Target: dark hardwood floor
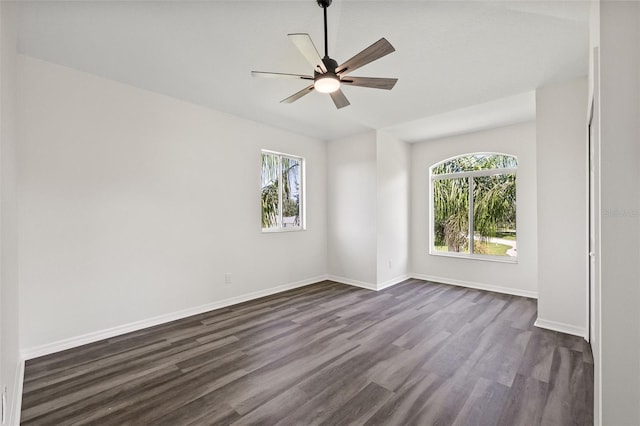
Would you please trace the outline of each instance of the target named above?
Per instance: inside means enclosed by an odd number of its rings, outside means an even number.
[[[583,339],[534,327],[536,304],[535,300],[415,280],[410,280],[378,293],[327,281],[28,361],[26,365],[21,424],[63,425],[67,424],[242,425],[350,425],[592,425],[593,367],[590,348]]]

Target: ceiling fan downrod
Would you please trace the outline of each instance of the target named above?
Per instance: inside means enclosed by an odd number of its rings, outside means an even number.
[[[318,5],[323,8],[324,16],[324,34],[325,54],[325,58],[329,58],[328,51],[328,38],[327,33],[328,35],[327,22],[327,8],[331,5],[332,1],[333,0],[317,0]]]

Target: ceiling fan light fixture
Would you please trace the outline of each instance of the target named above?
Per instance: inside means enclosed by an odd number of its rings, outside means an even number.
[[[323,93],[332,93],[340,89],[340,81],[337,76],[327,73],[317,77],[314,82],[314,87],[318,92]]]

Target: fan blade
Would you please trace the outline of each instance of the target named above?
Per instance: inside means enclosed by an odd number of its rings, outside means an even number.
[[[342,91],[340,89],[336,91],[331,93],[330,94],[330,95],[337,109],[340,109],[349,105],[350,105],[350,103]]]
[[[336,69],[336,73],[345,75],[369,63],[395,51],[395,48],[384,38],[381,39],[354,56],[345,62]]]
[[[314,90],[314,86],[313,84],[309,86],[294,94],[287,98],[282,100],[281,103],[292,103],[299,99],[305,95],[312,92]]]
[[[252,71],[251,73],[252,77],[268,78],[291,79],[296,79],[313,80],[313,76],[294,74],[282,73],[268,72]]]
[[[295,46],[299,49],[302,54],[313,67],[315,71],[319,67],[323,74],[327,70],[313,42],[308,34],[300,33],[295,34],[288,34],[289,38]]]
[[[393,78],[381,78],[359,77],[348,76],[341,80],[341,83],[347,84],[351,86],[356,86],[388,90],[392,89],[398,80],[399,79]]]

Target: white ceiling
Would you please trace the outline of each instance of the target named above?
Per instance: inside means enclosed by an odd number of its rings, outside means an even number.
[[[379,1],[335,0],[329,10],[329,54],[340,63],[384,36],[397,48],[393,53],[354,72],[358,76],[399,78],[393,91],[353,87],[343,89],[352,105],[337,111],[328,95],[313,93],[292,104],[279,104],[280,100],[307,86],[305,81],[256,79],[250,77],[250,70],[311,74],[311,68],[285,35],[289,33],[309,32],[319,51],[323,51],[322,12],[314,0],[276,1],[22,1],[19,18],[19,52],[49,61],[307,135],[329,140],[371,129],[387,128],[413,141],[429,138],[442,115],[450,122],[452,115],[444,113],[475,105],[458,123],[483,111],[482,105],[488,105],[496,116],[495,99],[507,98],[501,108],[508,116],[510,105],[521,110],[527,105],[517,105],[518,99],[530,106],[531,95],[523,94],[546,84],[587,75],[589,1]]]
[[[503,98],[426,117],[416,120],[385,128],[384,130],[407,142],[415,142],[429,140],[503,126],[534,120],[536,116],[536,108],[535,91],[531,91]]]

